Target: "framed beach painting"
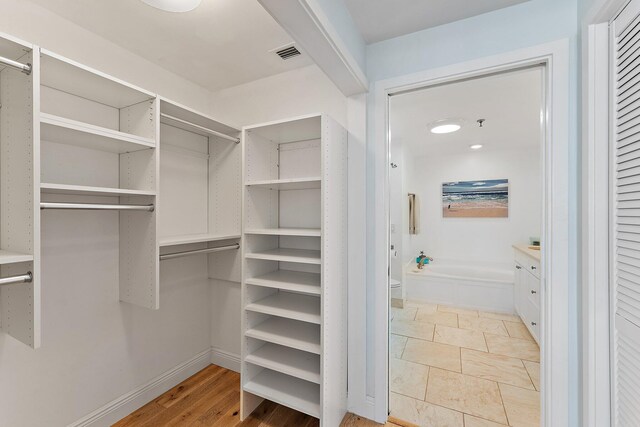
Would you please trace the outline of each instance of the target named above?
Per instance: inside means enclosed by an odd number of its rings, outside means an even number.
[[[509,204],[509,187],[507,179],[497,179],[499,180],[465,181],[451,182],[443,183],[442,192],[443,214],[443,218],[504,218],[508,217]]]

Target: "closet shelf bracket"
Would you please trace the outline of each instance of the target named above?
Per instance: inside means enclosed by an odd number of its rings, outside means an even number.
[[[30,271],[25,274],[21,275],[8,277],[4,278],[0,278],[0,285],[14,284],[19,283],[29,283],[33,281],[33,277],[32,272],[31,273]]]
[[[32,71],[32,65],[28,63],[27,64],[23,64],[19,62],[3,57],[0,56],[0,63],[4,64],[11,67],[19,70],[25,74],[30,75]]]
[[[209,248],[196,250],[185,251],[165,254],[159,256],[160,260],[164,260],[187,256],[199,254],[203,254],[216,252],[228,250],[236,250],[240,248],[240,244],[236,242],[235,244],[223,246]]]
[[[155,208],[154,204],[146,205],[137,205],[115,204],[96,204],[74,203],[41,202],[39,207],[43,210],[48,209],[83,210],[119,210],[144,211],[153,212]]]

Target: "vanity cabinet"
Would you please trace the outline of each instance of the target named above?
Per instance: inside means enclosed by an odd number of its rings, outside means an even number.
[[[540,319],[540,290],[541,286],[540,273],[540,263],[539,258],[530,254],[531,250],[523,250],[515,246],[515,267],[514,282],[515,280],[514,304],[517,312],[535,340],[539,343]]]

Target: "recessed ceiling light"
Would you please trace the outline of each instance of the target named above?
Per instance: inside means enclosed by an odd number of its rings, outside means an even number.
[[[473,144],[475,145],[470,145],[470,147],[469,148],[473,150],[478,150],[482,148],[484,146],[481,144]]]
[[[438,134],[445,134],[455,132],[461,129],[461,125],[458,121],[452,120],[440,120],[430,124],[429,127],[431,133]]]
[[[199,6],[202,0],[141,0],[146,4],[155,8],[170,12],[187,12],[192,10]]]

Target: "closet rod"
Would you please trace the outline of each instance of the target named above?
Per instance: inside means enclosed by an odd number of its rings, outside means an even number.
[[[110,204],[91,204],[69,203],[40,202],[40,209],[60,209],[105,210],[122,210],[145,211],[154,212],[154,205],[132,205]]]
[[[0,56],[0,63],[1,63],[19,70],[28,75],[30,75],[32,70],[32,65],[28,63],[27,64],[23,64],[19,62]]]
[[[227,140],[234,142],[238,145],[240,142],[240,138],[232,137],[223,133],[213,130],[207,128],[190,122],[161,112],[161,117],[162,117],[185,124],[198,129],[214,135]]]
[[[8,277],[4,278],[0,278],[0,285],[12,284],[19,283],[28,283],[32,282],[33,278],[33,276],[31,272],[30,271],[23,275],[21,275]]]
[[[235,249],[239,249],[240,245],[236,242],[235,244],[224,246],[195,250],[179,252],[160,255],[160,260],[171,259],[186,256],[198,254],[203,254],[222,251]]]

